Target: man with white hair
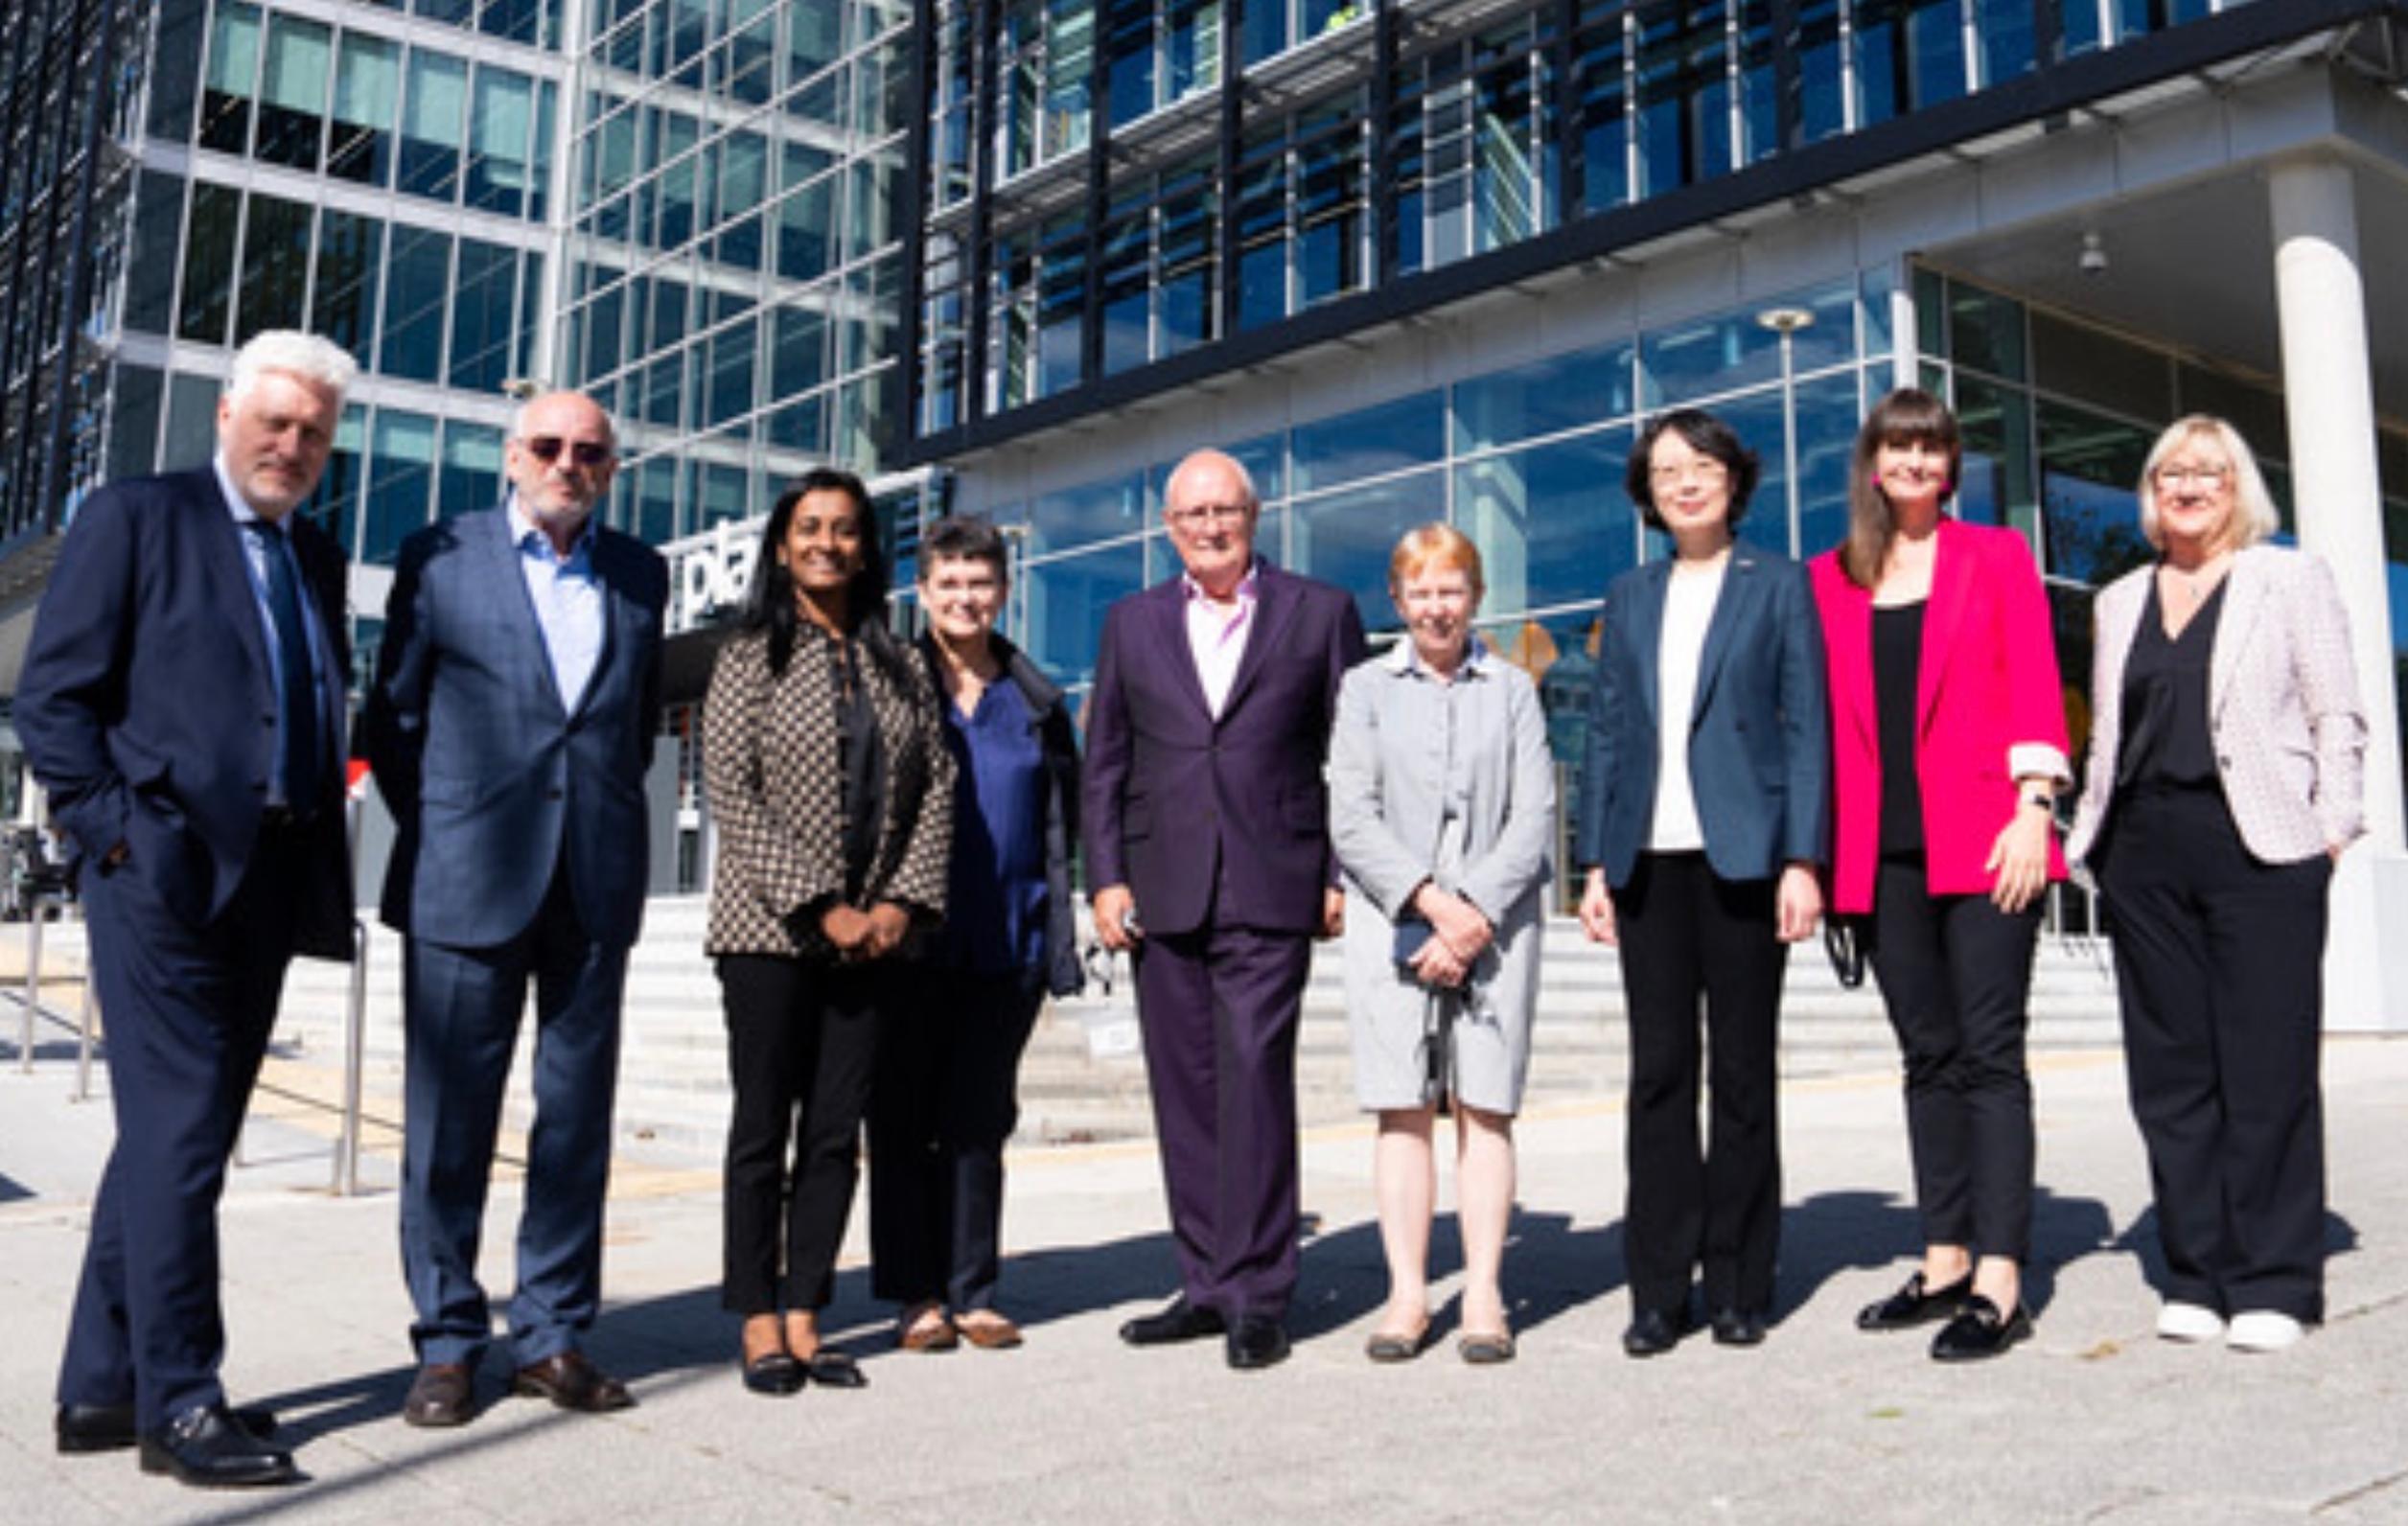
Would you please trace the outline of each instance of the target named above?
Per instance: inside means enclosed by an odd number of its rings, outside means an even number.
[[[218,1376],[223,1353],[216,1207],[292,956],[351,958],[351,883],[344,821],[345,555],[334,542],[292,512],[317,488],[357,363],[327,339],[272,330],[243,346],[217,411],[218,453],[206,468],[106,485],[76,512],[39,608],[13,712],[27,756],[77,857],[119,1135],[101,1182],[58,1389],[57,1447],[71,1454],[138,1446],[141,1468],[204,1487],[289,1483],[300,1477],[265,1412],[230,1408]]]

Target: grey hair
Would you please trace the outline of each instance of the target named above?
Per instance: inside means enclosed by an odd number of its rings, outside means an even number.
[[[239,399],[267,374],[286,374],[332,392],[339,403],[359,375],[359,363],[345,349],[321,336],[295,330],[266,330],[246,341],[235,354],[224,393],[227,400]]]
[[[2234,550],[2263,542],[2280,530],[2280,516],[2251,449],[2236,429],[2222,418],[2206,414],[2189,414],[2170,425],[2153,445],[2142,467],[2139,488],[2142,532],[2152,546],[2165,549],[2157,498],[2156,474],[2160,465],[2177,450],[2193,438],[2205,437],[2213,441],[2223,451],[2233,469],[2234,498],[2223,532]]]
[[[1241,462],[1219,451],[1206,449],[1193,451],[1180,461],[1164,484],[1165,508],[1167,512],[1180,480],[1192,467],[1207,461],[1216,461],[1226,466],[1236,477],[1248,507],[1260,510],[1261,502],[1258,491],[1250,474]]]
[[[585,394],[554,390],[526,398],[514,408],[510,417],[508,437],[513,440],[526,439],[525,421],[530,411],[538,405],[551,399],[563,396],[576,396],[592,403]],[[617,447],[616,424],[610,411],[592,404],[603,418],[606,432],[614,449]]]

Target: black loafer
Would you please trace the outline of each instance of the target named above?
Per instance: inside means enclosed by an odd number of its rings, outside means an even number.
[[[805,1384],[808,1376],[804,1365],[782,1349],[776,1349],[742,1363],[741,1371],[743,1385],[748,1391],[767,1397],[785,1397],[799,1391]]]
[[[1180,1343],[1223,1333],[1226,1326],[1222,1315],[1216,1310],[1191,1305],[1182,1294],[1158,1313],[1130,1319],[1120,1328],[1119,1336],[1124,1343],[1140,1347]]]
[[[1923,1273],[1918,1269],[1894,1294],[1862,1308],[1856,1318],[1857,1329],[1870,1332],[1911,1328],[1956,1315],[1971,1294],[1972,1279],[1970,1271],[1956,1282],[1936,1289],[1928,1289]]]
[[[58,1453],[68,1455],[103,1452],[134,1448],[139,1439],[132,1405],[109,1405],[60,1404],[54,1419]],[[280,1422],[273,1412],[265,1408],[244,1406],[228,1409],[234,1423],[257,1441],[267,1442],[275,1435]]]
[[[2003,1314],[1995,1303],[1983,1295],[1969,1295],[1961,1311],[1938,1331],[1932,1344],[1931,1356],[1940,1362],[1977,1361],[1998,1356],[2030,1335],[2034,1327],[2028,1309],[2019,1303],[2011,1314]]]
[[[1226,1356],[1228,1364],[1234,1370],[1248,1371],[1268,1368],[1285,1359],[1290,1351],[1289,1338],[1283,1323],[1270,1315],[1242,1315],[1226,1334]]]
[[[1759,1345],[1765,1340],[1767,1331],[1766,1316],[1761,1310],[1725,1307],[1715,1310],[1710,1317],[1712,1339],[1716,1345],[1734,1347],[1751,1347]]]
[[[140,1438],[140,1467],[143,1472],[169,1474],[187,1486],[205,1488],[255,1487],[294,1483],[302,1477],[289,1453],[261,1441],[240,1426],[231,1411],[221,1403],[195,1407],[170,1419],[164,1428]]]
[[[799,1359],[799,1364],[806,1374],[810,1382],[822,1387],[838,1389],[860,1389],[868,1386],[868,1379],[852,1356],[844,1352],[823,1347],[807,1358]]]
[[[1686,1314],[1648,1308],[1639,1310],[1623,1335],[1622,1344],[1627,1355],[1635,1358],[1647,1358],[1671,1352],[1688,1330]]]

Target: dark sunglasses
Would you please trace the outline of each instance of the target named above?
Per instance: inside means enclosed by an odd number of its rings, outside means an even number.
[[[558,458],[566,446],[574,464],[586,468],[596,468],[611,462],[614,453],[612,447],[598,442],[581,441],[570,444],[559,437],[546,435],[524,438],[521,443],[528,452],[540,461],[549,463]]]

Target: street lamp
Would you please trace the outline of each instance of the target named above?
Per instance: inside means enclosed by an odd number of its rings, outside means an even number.
[[[1780,305],[1758,312],[1757,320],[1761,327],[1777,334],[1781,359],[1781,389],[1783,411],[1785,481],[1787,486],[1790,550],[1794,558],[1803,558],[1800,541],[1800,503],[1794,387],[1794,342],[1795,335],[1812,326],[1816,320],[1812,310],[1794,305]]]

